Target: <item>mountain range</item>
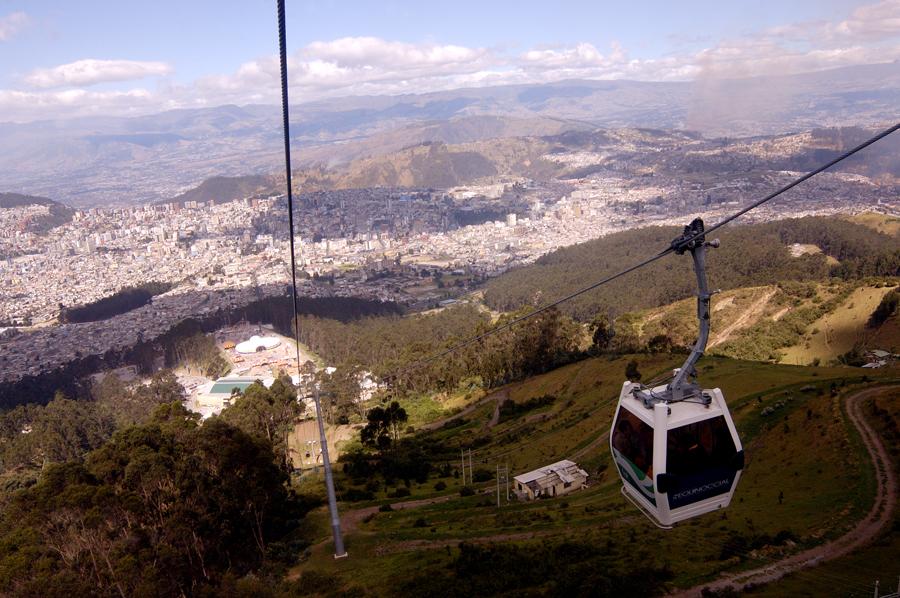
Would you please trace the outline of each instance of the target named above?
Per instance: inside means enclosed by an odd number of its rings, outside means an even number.
[[[330,168],[360,158],[371,158],[425,142],[470,143],[487,139],[553,135],[602,127],[644,127],[690,131],[709,137],[766,135],[794,132],[821,126],[874,125],[894,120],[900,100],[900,62],[842,68],[798,75],[684,82],[593,81],[577,80],[538,85],[513,85],[455,90],[414,95],[351,97],[293,105],[292,132],[295,166]],[[171,199],[211,177],[267,174],[279,168],[282,158],[280,109],[270,105],[227,106],[179,110],[135,117],[96,117],[26,123],[0,123],[0,170],[5,190],[48,195],[75,206],[140,203]]]

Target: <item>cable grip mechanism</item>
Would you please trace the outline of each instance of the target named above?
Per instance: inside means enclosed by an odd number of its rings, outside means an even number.
[[[707,247],[717,248],[721,245],[718,239],[707,241],[705,237],[703,219],[697,218],[685,227],[682,234],[670,243],[670,248],[679,255],[690,252],[697,281],[697,316],[699,324],[699,334],[690,354],[681,367],[676,370],[673,379],[662,392],[655,392],[651,389],[636,388],[634,394],[648,408],[659,402],[668,403],[681,401],[687,399],[695,399],[708,406],[710,398],[704,394],[696,381],[697,375],[695,365],[704,354],[710,331],[710,299],[713,293],[708,290],[705,259]]]

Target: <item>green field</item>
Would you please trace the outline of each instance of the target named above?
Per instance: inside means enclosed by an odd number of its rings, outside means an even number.
[[[291,576],[312,582],[328,580],[317,592],[325,594],[355,590],[367,595],[388,595],[397,591],[399,581],[446,574],[460,555],[460,541],[543,550],[567,542],[583,542],[605,555],[612,568],[639,561],[672,571],[669,587],[689,587],[714,578],[719,572],[758,567],[787,554],[841,535],[869,509],[876,484],[861,442],[841,412],[841,396],[864,385],[899,377],[897,370],[866,371],[853,368],[774,365],[712,357],[701,361],[700,374],[705,387],[721,386],[728,399],[747,453],[747,464],[732,505],[725,512],[697,518],[666,532],[655,528],[620,495],[620,481],[612,468],[606,438],[627,359],[596,358],[582,361],[507,387],[509,400],[518,402],[548,394],[557,397],[552,405],[488,426],[495,407],[487,401],[455,425],[426,433],[425,441],[441,442],[458,455],[458,448],[472,446],[475,468],[493,472],[498,464],[509,464],[511,476],[560,459],[573,458],[592,475],[590,487],[569,496],[529,503],[504,503],[498,509],[494,493],[460,497],[458,477],[431,478],[424,484],[411,484],[409,500],[444,497],[443,501],[390,512],[377,512],[368,505],[399,501],[383,499],[372,503],[341,503],[350,559],[333,561],[324,512],[318,515],[318,540]],[[636,356],[645,380],[678,364],[675,356]],[[490,481],[475,485],[490,493],[494,485]],[[440,480],[448,486],[443,492],[433,488]],[[350,484],[339,476],[338,485]]]

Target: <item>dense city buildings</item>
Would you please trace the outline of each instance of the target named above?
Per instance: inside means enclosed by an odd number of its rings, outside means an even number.
[[[158,337],[186,318],[245,305],[261,297],[285,294],[290,278],[286,202],[281,196],[259,196],[221,203],[192,201],[122,208],[95,208],[73,212],[69,223],[34,233],[27,224],[42,215],[47,206],[22,206],[0,210],[0,326],[15,327],[0,334],[13,337],[0,345],[4,381],[51,371],[82,355],[100,355]],[[681,224],[700,212],[711,223],[753,197],[763,195],[797,175],[789,171],[705,179],[673,179],[638,166],[642,176],[605,170],[575,180],[539,182],[524,178],[496,180],[447,190],[390,188],[349,189],[302,194],[297,199],[297,263],[301,295],[309,297],[352,296],[425,308],[451,301],[477,283],[558,248],[645,224]],[[896,211],[895,189],[852,173],[824,174],[791,193],[790,202],[774,203],[751,214],[754,220],[866,210]],[[59,324],[61,310],[90,303],[147,282],[167,283],[171,288],[149,304],[101,322]],[[579,153],[553,155],[554,160],[589,163],[598,159]]]

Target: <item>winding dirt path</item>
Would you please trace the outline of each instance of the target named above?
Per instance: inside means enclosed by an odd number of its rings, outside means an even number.
[[[861,405],[864,400],[887,390],[900,390],[900,386],[886,386],[863,390],[848,396],[845,400],[848,417],[859,433],[874,465],[877,488],[874,503],[865,518],[846,534],[830,542],[774,562],[767,566],[743,572],[725,575],[715,581],[675,593],[669,596],[692,597],[700,596],[703,589],[722,590],[730,586],[739,592],[748,586],[774,582],[788,574],[844,556],[868,543],[892,521],[893,512],[896,507],[898,489],[896,476],[886,450],[881,439],[862,414]]]
[[[707,348],[711,348],[726,342],[731,336],[736,331],[751,324],[751,320],[761,314],[770,300],[775,294],[777,290],[770,290],[756,300],[738,317],[719,332],[708,344]]]
[[[498,406],[495,409],[495,417],[499,420],[499,406],[508,398],[509,394],[508,389],[500,389],[489,394],[477,401],[469,405],[460,411],[450,416],[430,422],[421,426],[420,430],[432,431],[440,428],[447,423],[458,419],[470,414],[483,405],[489,402],[496,401]]]

